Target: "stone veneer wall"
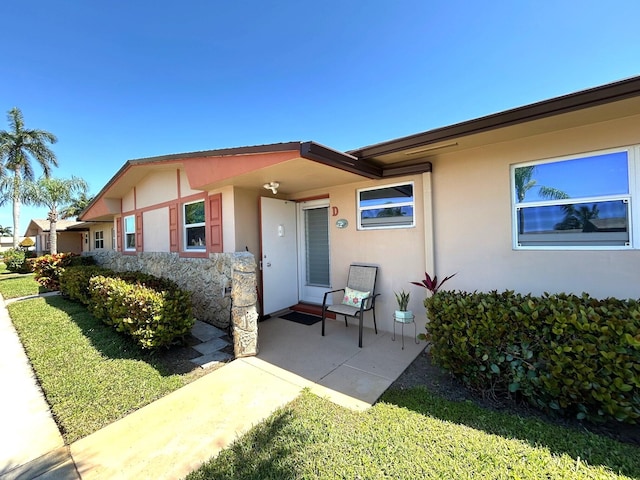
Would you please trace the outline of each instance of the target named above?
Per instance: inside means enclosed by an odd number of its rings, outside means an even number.
[[[209,258],[181,258],[177,253],[153,252],[143,252],[131,255],[125,255],[112,250],[86,252],[94,257],[97,265],[117,271],[139,271],[174,281],[180,288],[192,292],[193,313],[196,319],[212,324],[223,329],[231,328],[234,344],[234,352],[236,357],[248,356],[257,354],[257,321],[256,264],[253,255],[247,252],[210,254]],[[227,287],[231,287],[231,296],[225,296],[223,292]]]

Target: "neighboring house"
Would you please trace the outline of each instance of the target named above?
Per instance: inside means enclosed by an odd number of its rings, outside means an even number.
[[[640,205],[640,181],[640,76],[469,121],[343,153],[312,142],[297,142],[170,155],[126,162],[80,217],[87,221],[114,222],[117,251],[129,256],[141,252],[172,252],[181,257],[206,257],[215,252],[252,251],[260,265],[263,311],[266,315],[300,302],[321,303],[324,291],[345,285],[349,263],[378,264],[378,326],[391,331],[395,300],[393,291],[411,290],[411,309],[422,313],[425,291],[408,283],[423,278],[425,270],[443,276],[458,272],[447,288],[482,291],[511,289],[522,292],[588,292],[595,296],[640,297]]]
[[[107,223],[97,222],[99,223],[65,220],[58,220],[56,227],[58,241],[57,246],[58,252],[73,253],[80,254],[87,251],[99,249],[113,249],[113,222]],[[35,250],[38,255],[49,253],[50,249],[50,224],[49,220],[43,219],[32,219],[27,228],[25,235],[35,238]]]
[[[0,236],[0,252],[3,252],[9,250],[13,248],[13,237],[11,236]],[[20,237],[20,241],[19,244],[20,244],[25,240],[25,237]],[[31,238],[35,243],[35,238],[33,237],[26,237],[27,238]]]

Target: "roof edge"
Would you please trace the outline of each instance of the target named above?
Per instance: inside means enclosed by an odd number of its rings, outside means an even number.
[[[591,88],[511,109],[505,111],[399,138],[349,151],[347,153],[360,159],[366,159],[407,149],[420,147],[472,134],[484,132],[548,117],[635,97],[640,95],[640,75],[622,80]]]

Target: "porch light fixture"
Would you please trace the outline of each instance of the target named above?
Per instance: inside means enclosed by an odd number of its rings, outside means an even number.
[[[275,181],[270,181],[272,182],[266,183],[262,186],[267,190],[271,190],[273,194],[277,194],[277,190],[280,185],[279,183]]]

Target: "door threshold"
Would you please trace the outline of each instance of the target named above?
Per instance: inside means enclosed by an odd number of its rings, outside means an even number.
[[[290,307],[291,310],[303,313],[306,313],[311,315],[322,316],[322,305],[313,304],[304,302],[299,302],[299,303]],[[332,312],[326,312],[325,318],[335,319],[335,314]]]

